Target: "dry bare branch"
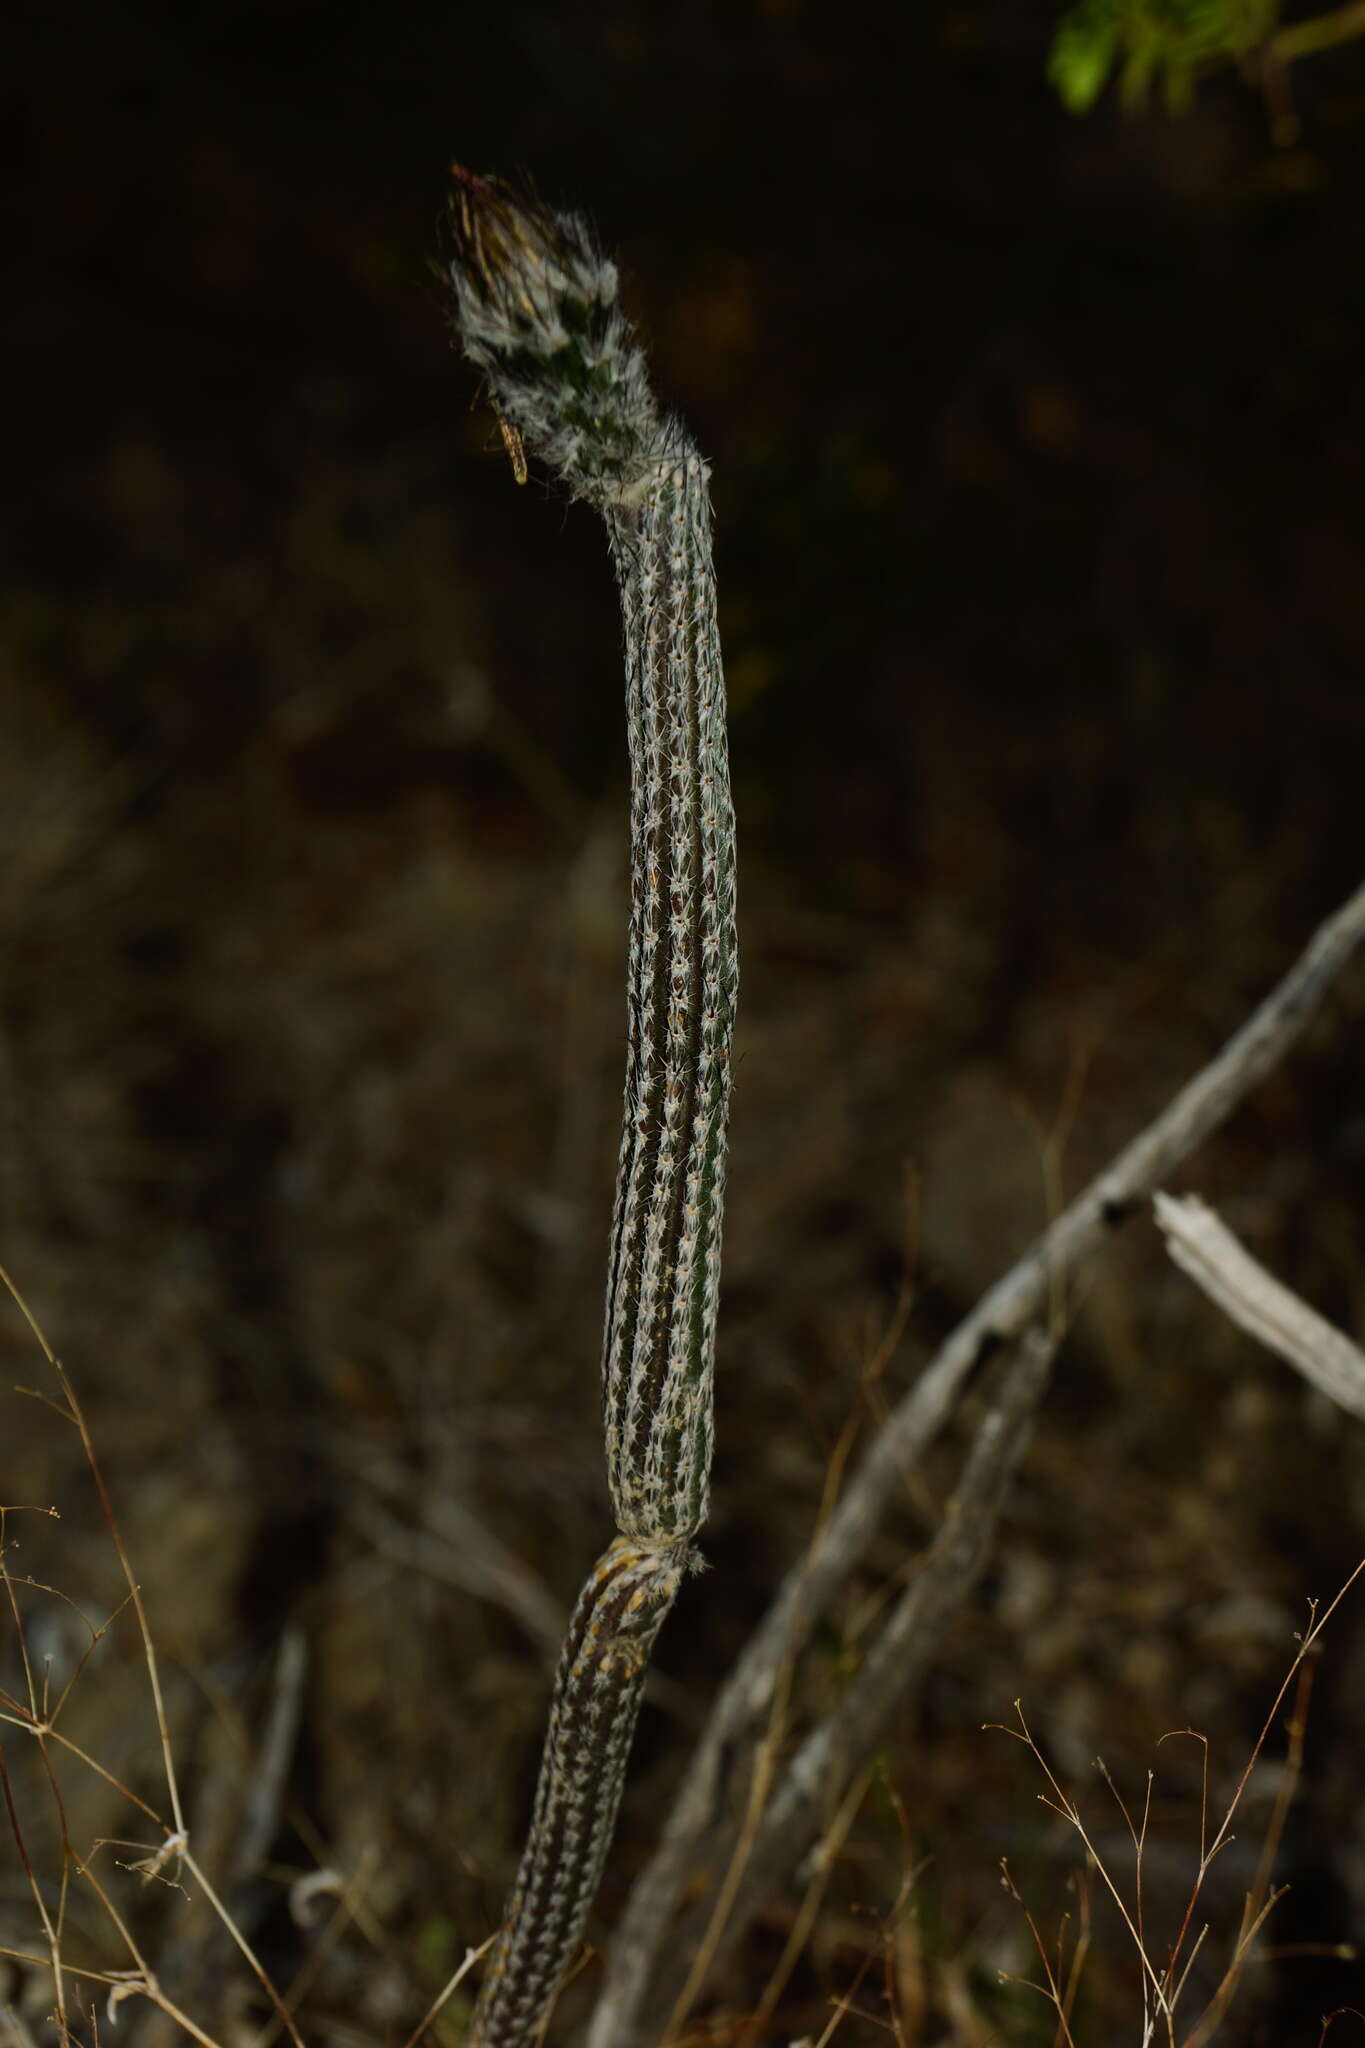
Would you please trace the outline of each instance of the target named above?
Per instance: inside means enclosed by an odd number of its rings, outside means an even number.
[[[1215,1212],[1196,1196],[1175,1198],[1158,1191],[1154,1198],[1154,1213],[1172,1259],[1235,1324],[1294,1367],[1317,1389],[1351,1414],[1365,1418],[1365,1352],[1257,1262]]]
[[[1049,1379],[1056,1340],[1036,1326],[1028,1330],[1006,1366],[996,1393],[976,1432],[960,1481],[922,1565],[900,1596],[868,1656],[831,1712],[809,1733],[785,1771],[745,1849],[742,1874],[727,1889],[723,1923],[706,1900],[676,1931],[670,1955],[694,1958],[671,2017],[668,2032],[680,2025],[708,1970],[733,1950],[759,1909],[829,1826],[854,1779],[898,1712],[913,1698],[947,1626],[971,1593],[986,1562],[999,1513]]]

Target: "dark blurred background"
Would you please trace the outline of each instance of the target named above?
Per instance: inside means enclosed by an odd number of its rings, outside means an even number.
[[[1229,66],[1183,112],[1067,114],[1046,81],[1051,5],[777,1],[663,8],[604,5],[16,9],[1,32],[5,436],[0,671],[0,1254],[74,1373],[151,1607],[199,1846],[282,1979],[313,1952],[286,1909],[289,1876],[335,1863],[361,1899],[304,2000],[309,2041],[403,2041],[451,1966],[493,1923],[519,1845],[558,1622],[606,1532],[594,1357],[622,1052],[625,776],[615,606],[600,531],[534,480],[520,492],[452,339],[439,265],[448,162],[518,174],[599,224],[657,375],[712,459],[741,850],[744,980],[710,1562],[670,1625],[595,1937],[610,1925],[715,1684],[810,1530],[839,1431],[908,1385],[932,1344],[1075,1187],[1211,1053],[1360,875],[1365,669],[1365,41],[1294,67],[1295,134]],[[980,1729],[1022,1695],[1040,1741],[1083,1784],[1097,1748],[1136,1796],[1167,1728],[1200,1727],[1226,1795],[1292,1654],[1307,1595],[1330,1596],[1365,1549],[1361,1437],[1193,1298],[1141,1221],[1092,1278],[989,1585],[884,1763],[772,2038],[812,2034],[872,1958],[843,2040],[974,2043],[1050,2041],[1056,2015],[997,1976],[1031,1972],[1028,1929],[997,1881],[1003,1854],[1052,1929],[1080,1846],[1048,1822],[1024,1752]],[[1260,1254],[1345,1328],[1365,1329],[1365,982],[1356,970],[1301,1050],[1189,1172]],[[1365,1921],[1365,1663],[1357,1597],[1330,1636],[1281,1855],[1280,1961],[1258,1964],[1224,2028],[1232,2041],[1314,2044],[1323,2011],[1365,1998],[1361,1967],[1326,1953]],[[22,1523],[23,1566],[94,1615],[120,1592],[73,1432],[15,1396],[0,1500],[60,1504],[62,1523]],[[69,1715],[109,1769],[162,1804],[137,1640],[119,1623],[80,1676]],[[166,1976],[228,2041],[254,2010],[207,1921],[133,1887]],[[1076,2039],[1124,2038],[1140,2009],[1137,1957],[1099,1909]],[[1198,1844],[1197,1771],[1167,1748],[1152,1913],[1174,1919]],[[777,1900],[715,2006],[714,2041],[756,2005],[795,1908]],[[866,1568],[871,1599],[922,1541],[953,1470],[947,1446]],[[1279,1734],[1217,1905],[1225,1958],[1278,1784]],[[73,1839],[131,1832],[106,1784],[64,1764]],[[84,1643],[71,1607],[32,1595],[25,1627],[60,1679]],[[273,1713],[289,1763],[244,1862],[242,1811]],[[0,1944],[32,1949],[33,1910],[18,1859],[0,1860]],[[78,1885],[70,1953],[104,1967],[127,1959]],[[806,1682],[817,1704],[861,1640],[855,1597]],[[4,1995],[41,2035],[51,1989],[18,1966]],[[6,1381],[39,1379],[32,1338],[3,1312]],[[906,1340],[865,1384],[906,1281],[916,1295]],[[38,1791],[26,1812],[35,1858],[62,1859]]]

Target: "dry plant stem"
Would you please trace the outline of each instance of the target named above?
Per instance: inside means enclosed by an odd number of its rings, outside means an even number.
[[[643,359],[617,304],[617,276],[580,221],[457,168],[452,218],[457,319],[464,350],[485,374],[518,482],[525,479],[528,450],[604,517],[622,604],[631,785],[631,893],[624,1118],[606,1297],[602,1388],[608,1479],[618,1534],[584,1586],[561,1657],[528,1841],[470,2029],[479,2048],[515,2048],[539,2027],[581,1936],[610,1841],[652,1641],[674,1598],[707,1512],[732,1029],[737,979],[734,848],[706,466],[682,427],[657,412]]]
[[[1088,1943],[1088,1928],[1084,1927],[1075,1945],[1069,1966],[1065,1964],[1064,1931],[1059,1933],[1055,1965],[1037,1922],[1016,1886],[1006,1858],[1002,1858],[1000,1865],[1003,1886],[1018,1906],[1027,1926],[1045,1976],[1043,1984],[1002,1971],[1000,1981],[1016,1983],[1039,1992],[1056,2011],[1058,2019],[1055,2048],[1077,2048],[1069,2022]],[[1080,1891],[1083,1918],[1088,1915],[1088,1896],[1084,1882],[1089,1870],[1084,1873]]]
[[[1321,927],[1289,972],[1222,1049],[1133,1142],[1102,1171],[959,1324],[887,1419],[809,1554],[792,1569],[726,1682],[688,1768],[658,1851],[634,1887],[616,1935],[590,2037],[590,2048],[631,2048],[646,2038],[645,2009],[658,2010],[657,1981],[679,1901],[688,1887],[721,1883],[729,1837],[725,1818],[776,1688],[856,1564],[911,1467],[950,1416],[964,1384],[978,1361],[1046,1311],[1078,1266],[1141,1207],[1165,1178],[1230,1116],[1260,1080],[1284,1057],[1365,937],[1365,885]]]
[[[1269,41],[1266,52],[1273,60],[1283,65],[1336,46],[1365,34],[1365,0],[1350,0],[1350,4],[1281,29]]]
[[[866,1797],[872,1773],[865,1769],[854,1778],[832,1822],[822,1835],[814,1861],[814,1871],[777,1962],[754,2012],[747,2017],[735,2048],[758,2048],[815,1926],[823,1899],[849,1832]]]
[[[228,1881],[234,1888],[255,1879],[264,1867],[283,1812],[289,1770],[302,1724],[303,1696],[308,1664],[307,1637],[296,1624],[289,1624],[281,1639],[268,1715],[249,1780],[246,1799]]]
[[[302,1629],[291,1623],[281,1637],[271,1698],[260,1742],[255,1745],[243,1728],[245,1795],[217,1890],[224,1910],[166,1943],[160,1959],[159,1978],[166,1994],[177,1997],[191,1986],[200,2005],[217,2010],[240,1934],[251,1941],[272,1896],[260,1880],[283,1812],[289,1769],[298,1740],[307,1667],[307,1639]],[[290,1988],[280,1991],[271,2032],[276,2032],[297,2003]],[[157,2048],[170,2037],[170,2028],[152,2023],[140,2048]],[[192,1840],[213,1840],[214,1826],[207,1816],[195,1818]]]
[[[492,1945],[493,1937],[478,1947],[467,1949],[461,1963],[449,1978],[417,2027],[404,2044],[404,2048],[417,2048],[417,2044],[428,2031],[468,1972]]]
[[[99,1498],[102,1515],[112,1542],[137,1620],[142,1649],[155,1710],[162,1761],[172,1812],[174,1839],[186,1837],[186,1827],[160,1679],[159,1666],[139,1584],[135,1578],[110,1501],[83,1412],[68,1377],[27,1304],[8,1272],[0,1267],[0,1279],[40,1347],[60,1389],[63,1402],[53,1405],[77,1430],[88,1467]]]
[[[260,1960],[237,1927],[192,1852],[184,1816],[156,1654],[143,1599],[107,1492],[84,1413],[68,1376],[10,1274],[0,1266],[0,1285],[9,1293],[41,1349],[60,1390],[61,1400],[49,1403],[77,1431],[138,1626],[153,1704],[173,1821],[171,1828],[149,1805],[61,1735],[53,1723],[68,1694],[44,1717],[39,1713],[30,1675],[30,1713],[27,1730],[38,1742],[61,1822],[64,1854],[63,1898],[68,1868],[73,1869],[91,1889],[134,1961],[132,1971],[102,1973],[99,1980],[114,1987],[113,1997],[145,1996],[178,2026],[209,2048],[216,2048],[210,2037],[167,1995],[139,1950],[127,1923],[87,1858],[79,1857],[67,1833],[64,1807],[47,1749],[49,1737],[70,1750],[164,1830],[164,1840],[154,1854],[137,1867],[146,1875],[156,1874],[172,1859],[194,1877],[212,1908],[268,1997],[295,2048],[304,2048],[297,2027]],[[67,2039],[63,1973],[90,1977],[95,1973],[70,1971],[60,1956],[60,1917],[55,1925],[39,1899],[39,1910],[51,1951],[59,2033]],[[0,1558],[0,1575],[9,1581]],[[17,1715],[5,1717],[24,1725]]]
[[[489,1531],[461,1500],[429,1490],[414,1506],[411,1500],[411,1477],[400,1462],[365,1453],[357,1456],[338,1434],[334,1449],[338,1460],[345,1462],[364,1493],[351,1504],[350,1515],[376,1549],[405,1566],[475,1593],[481,1599],[503,1607],[547,1655],[552,1664],[562,1640],[565,1619],[563,1607],[517,1555]],[[408,1519],[390,1512],[369,1495],[384,1498],[411,1512]]]
[[[1312,1657],[1332,1616],[1365,1573],[1363,1558],[1324,1608],[1310,1601],[1310,1621],[1247,1757],[1222,1820],[1210,1837],[1207,1826],[1208,1742],[1194,1730],[1172,1731],[1162,1741],[1181,1733],[1199,1743],[1204,1761],[1199,1857],[1179,1927],[1163,1958],[1153,1954],[1143,1918],[1142,1870],[1154,1784],[1150,1770],[1140,1824],[1136,1823],[1102,1759],[1095,1759],[1124,1819],[1136,1853],[1131,1906],[1075,1801],[1052,1769],[1030,1728],[1019,1700],[1013,1702],[1017,1726],[1000,1730],[1026,1745],[1049,1787],[1041,1801],[1068,1822],[1087,1851],[1087,1865],[1108,1892],[1136,1950],[1143,1977],[1143,2043],[1153,2042],[1159,2029],[1169,2048],[1201,2048],[1219,2029],[1269,1914],[1283,1893],[1270,1886],[1270,1874],[1302,1762]],[[1196,1917],[1210,1868],[1228,1843],[1248,1785],[1261,1759],[1292,1687],[1296,1694],[1289,1722],[1287,1754],[1253,1882],[1243,1901],[1241,1923],[1228,1960],[1205,2007],[1192,2027],[1177,2037],[1176,2017],[1196,1960],[1210,1931],[1207,1921],[1194,1936]],[[1011,1881],[1008,1886],[1022,1909],[1023,1900]],[[1043,1946],[1029,1917],[1040,1954]]]
[[[1154,1213],[1172,1259],[1235,1324],[1300,1371],[1308,1382],[1348,1412],[1365,1418],[1365,1352],[1256,1262],[1217,1215],[1197,1197],[1173,1198],[1159,1192],[1154,1198]]]
[[[1310,1624],[1299,1641],[1298,1649],[1265,1717],[1219,1828],[1201,1853],[1199,1869],[1184,1920],[1172,1947],[1170,1968],[1174,1968],[1188,1935],[1200,1892],[1210,1866],[1226,1844],[1253,1771],[1277,1721],[1284,1702],[1309,1656],[1314,1652],[1328,1624],[1347,1595],[1365,1574],[1365,1559],[1361,1560],[1321,1612],[1316,1602],[1310,1602]]]
[[[811,1731],[788,1766],[749,1843],[741,1879],[733,1886],[723,1923],[707,1922],[707,1904],[685,1917],[667,1957],[656,1958],[657,1988],[651,2007],[661,2011],[663,1990],[683,1982],[666,2031],[679,2027],[707,1972],[733,1950],[755,1915],[824,1832],[850,1785],[897,1712],[904,1708],[925,1673],[946,1626],[970,1594],[986,1562],[996,1522],[1011,1479],[1028,1442],[1033,1418],[1048,1383],[1056,1344],[1037,1327],[1026,1332],[975,1435],[958,1485],[921,1567],[899,1599],[875,1644],[830,1714]],[[683,1980],[672,1960],[679,1954],[696,1958]]]

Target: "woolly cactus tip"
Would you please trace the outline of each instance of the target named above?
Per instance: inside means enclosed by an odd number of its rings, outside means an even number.
[[[456,164],[450,211],[454,253],[450,266],[460,336],[465,352],[485,374],[518,479],[523,476],[522,441],[582,495],[600,497],[630,480],[634,466],[655,437],[658,422],[643,363],[617,302],[616,267],[600,253],[580,216],[551,211],[532,195]]]

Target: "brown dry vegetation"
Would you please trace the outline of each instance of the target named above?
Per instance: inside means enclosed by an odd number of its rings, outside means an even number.
[[[624,773],[610,580],[591,521],[512,490],[425,280],[446,155],[534,168],[619,240],[657,372],[713,457],[740,831],[744,971],[708,1559],[663,1636],[597,1932],[607,1933],[717,1682],[812,1527],[840,1432],[869,1431],[945,1330],[1071,1192],[1208,1056],[1357,879],[1365,740],[1360,62],[1344,51],[1315,76],[1304,144],[1284,153],[1231,81],[1180,124],[1069,123],[1041,86],[1047,10],[872,10],[858,33],[821,5],[650,20],[619,5],[476,25],[417,9],[403,40],[377,12],[300,24],[298,46],[127,17],[23,28],[4,323],[18,368],[0,651],[0,1254],[74,1377],[152,1620],[197,1853],[282,1984],[317,1940],[289,1916],[289,1881],[331,1866],[358,1895],[299,2005],[308,2042],[399,2042],[498,1911],[523,1826],[558,1623],[606,1526],[594,1375],[622,1040]],[[1365,1553],[1362,1425],[1330,1412],[1198,1299],[1140,1219],[1092,1271],[985,1587],[875,1771],[766,2039],[816,2038],[855,1985],[837,2040],[972,2047],[1053,2039],[1046,2002],[997,1980],[1038,1970],[1001,1858],[1050,1939],[1079,1856],[1027,1753],[998,1732],[1015,1701],[1117,1867],[1127,1838],[1092,1757],[1137,1801],[1166,1730],[1203,1730],[1220,1814],[1307,1620]],[[1357,964],[1310,1035],[1190,1174],[1275,1269],[1346,1329],[1365,1329],[1365,981]],[[1307,1708],[1304,1774],[1280,1844],[1271,1946],[1347,1943],[1365,1926],[1365,1661],[1359,1592],[1336,1616]],[[8,1561],[102,1620],[124,1595],[75,1432],[30,1396],[4,1395],[0,1491],[7,1517]],[[264,2008],[198,1900],[116,1877],[167,1983],[226,2044]],[[144,1662],[126,1612],[81,1673],[63,1726],[121,1781],[162,1803]],[[931,1529],[972,1411],[907,1491],[803,1679],[802,1712],[835,1695],[873,1614]],[[1313,2048],[1326,2010],[1365,2001],[1360,1964],[1294,1953],[1250,1965],[1222,2040]],[[1145,1871],[1152,1926],[1178,1921],[1198,1850],[1199,1751],[1164,1745]],[[263,1868],[233,1871],[289,1632],[307,1646],[296,1739]],[[1078,2045],[1139,2038],[1137,1958],[1093,1884],[1094,1927],[1073,2023]],[[1278,1723],[1208,1897],[1224,1960],[1271,1815],[1286,1735]],[[793,1924],[794,1888],[702,2006],[737,2041]],[[72,1842],[145,1834],[107,1783],[68,1761],[60,1773]],[[21,1593],[30,1650],[62,1683],[85,1639],[63,1600]],[[4,1743],[34,1865],[61,1862],[30,1742]],[[33,1951],[36,1922],[19,1858],[0,1854],[0,1945]],[[73,1964],[127,1962],[78,1882],[65,1941]],[[0,1994],[42,2041],[51,1982],[16,1966]],[[43,1381],[32,1335],[4,1309],[0,1379]],[[145,2004],[126,2003],[121,2039],[169,2039]],[[698,127],[650,117],[661,87]]]

